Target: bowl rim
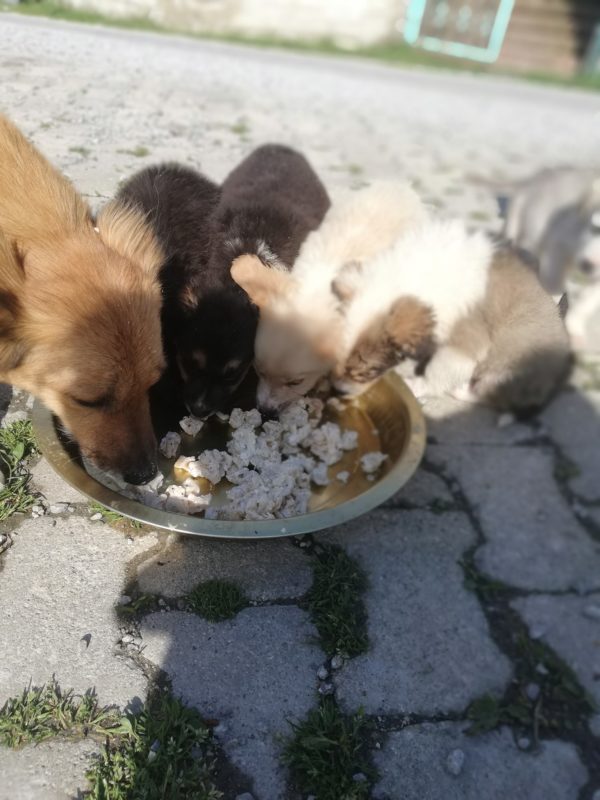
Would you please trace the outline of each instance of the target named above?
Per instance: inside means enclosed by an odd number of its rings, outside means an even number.
[[[89,475],[67,452],[57,434],[52,412],[38,400],[35,401],[32,417],[35,436],[39,449],[50,465],[68,484],[87,497],[122,515],[149,526],[181,534],[211,538],[253,540],[300,535],[334,527],[364,514],[383,503],[398,491],[414,474],[423,456],[426,442],[426,425],[420,405],[398,374],[391,373],[381,379],[392,383],[394,389],[404,403],[407,413],[408,438],[402,455],[389,471],[371,487],[334,507],[321,509],[287,519],[231,521],[206,519],[152,508],[109,489]]]

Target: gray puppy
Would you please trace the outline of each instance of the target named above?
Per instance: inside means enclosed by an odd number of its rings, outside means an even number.
[[[539,260],[539,274],[541,282],[551,294],[564,292],[566,277],[580,277],[595,281],[600,280],[600,172],[564,167],[543,170],[515,187],[515,191],[509,201],[504,233],[507,239],[516,245],[534,254]]]

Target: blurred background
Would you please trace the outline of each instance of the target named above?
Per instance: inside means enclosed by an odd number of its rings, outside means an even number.
[[[21,0],[20,4],[45,13],[60,13],[60,9],[106,15],[118,20],[134,20],[179,31],[267,40],[350,50],[392,59],[419,61],[454,59],[457,64],[523,72],[531,74],[568,77],[597,75],[600,65],[600,4],[595,0],[351,0],[327,0],[280,0],[266,3],[259,0],[54,0]],[[5,0],[6,5],[18,5],[20,0]]]

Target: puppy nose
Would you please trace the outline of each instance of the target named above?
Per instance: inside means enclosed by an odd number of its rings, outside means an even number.
[[[199,400],[188,404],[188,409],[192,415],[200,419],[203,419],[211,413],[213,409],[202,400]]]
[[[123,477],[126,482],[135,485],[141,485],[151,480],[157,474],[157,464],[152,461],[123,473]]]
[[[277,408],[271,407],[259,406],[258,409],[264,421],[276,421],[279,417],[279,412]]]

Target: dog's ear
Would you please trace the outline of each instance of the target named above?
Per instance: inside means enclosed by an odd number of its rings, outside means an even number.
[[[293,280],[289,275],[277,269],[266,267],[256,255],[242,255],[234,260],[231,267],[231,275],[233,279],[248,295],[254,304],[260,308],[266,307],[272,304],[276,297],[280,296],[289,290]]]
[[[428,360],[431,356],[435,348],[435,318],[431,308],[413,296],[404,296],[395,301],[385,321],[385,332],[388,339],[392,344],[399,358],[411,358],[420,362]]]
[[[4,375],[8,372],[15,369],[21,362],[27,349],[25,341],[21,331],[22,313],[22,306],[21,299],[25,281],[25,276],[22,256],[16,245],[12,246],[0,233],[0,375]]]
[[[106,245],[133,263],[139,265],[144,271],[153,276],[157,275],[164,261],[164,255],[159,243],[151,227],[146,220],[144,214],[136,208],[118,201],[111,201],[101,211],[96,221],[96,230]]]

